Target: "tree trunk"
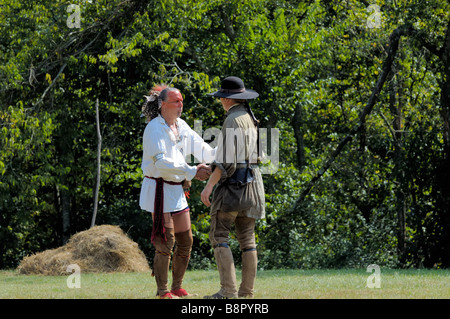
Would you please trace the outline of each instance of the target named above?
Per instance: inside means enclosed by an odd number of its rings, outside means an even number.
[[[94,191],[94,207],[92,219],[91,224],[92,228],[95,224],[98,206],[98,200],[100,183],[101,165],[101,149],[102,139],[100,130],[99,111],[99,102],[97,98],[95,107],[96,109],[96,120],[97,136],[98,140],[97,155],[97,176],[96,183]]]
[[[444,267],[450,267],[450,181],[450,101],[450,20],[447,28],[446,37],[441,57],[443,64],[444,70],[442,78],[443,78],[441,85],[441,114],[443,121],[444,153],[441,168],[437,171],[440,191],[442,199],[440,205],[442,225],[443,243],[445,246],[443,249],[444,256],[442,256],[442,262]]]
[[[297,145],[297,149],[296,153],[297,157],[297,166],[300,171],[304,169],[303,168],[306,164],[305,156],[304,151],[304,143],[302,127],[302,107],[299,103],[297,106],[296,104],[294,116],[292,121],[292,125],[294,130],[295,137]]]
[[[444,268],[450,266],[450,176],[450,21],[448,21],[445,38],[443,46],[439,48],[428,42],[428,38],[424,37],[418,38],[422,45],[441,60],[443,69],[435,72],[441,74],[441,79],[440,86],[441,90],[440,105],[441,109],[440,111],[443,123],[443,154],[441,162],[436,169],[437,192],[437,212],[439,215],[439,226],[441,226],[441,235],[439,244],[444,246],[440,249],[439,256],[430,257],[436,262],[440,259]]]
[[[403,142],[403,112],[403,102],[402,98],[403,94],[403,80],[396,74],[394,74],[390,87],[389,102],[389,109],[394,119],[392,124],[393,128],[392,132],[394,144],[394,175],[396,182],[396,191],[397,227],[397,238],[398,242],[397,247],[397,252],[399,257],[400,265],[404,266],[406,261],[406,257],[405,253],[406,249],[406,193],[405,191],[408,186],[408,182],[405,177],[404,163],[405,153]],[[396,85],[393,84],[396,78]],[[398,100],[396,97],[398,93]]]
[[[382,71],[380,75],[369,99],[366,105],[359,114],[359,122],[342,141],[341,141],[320,170],[310,181],[300,195],[292,207],[291,212],[295,211],[299,205],[309,193],[317,181],[322,177],[342,151],[346,145],[348,143],[353,140],[354,136],[364,129],[367,116],[371,113],[378,99],[378,97],[391,71],[394,60],[398,49],[400,38],[403,36],[411,35],[414,30],[410,25],[403,25],[394,30],[389,37],[389,43],[387,47],[389,53],[383,63]]]
[[[63,244],[64,244],[69,240],[70,236],[70,210],[71,206],[70,199],[70,191],[67,189],[63,188],[59,189],[59,197],[61,212],[62,222]]]
[[[442,56],[442,60],[444,68],[443,76],[443,80],[441,86],[441,93],[442,115],[444,123],[444,147],[446,158],[449,159],[450,157],[450,21],[449,21],[446,34],[446,38],[443,49]]]

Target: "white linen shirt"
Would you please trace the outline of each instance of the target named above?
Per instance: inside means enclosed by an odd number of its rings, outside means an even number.
[[[189,166],[186,161],[186,156],[192,154],[199,162],[206,163],[211,163],[214,159],[216,150],[209,145],[194,131],[190,128],[184,120],[177,118],[177,124],[179,137],[177,141],[175,134],[160,115],[147,124],[143,137],[143,156],[141,168],[143,172],[144,176],[141,188],[140,199],[140,208],[149,212],[154,212],[154,205],[156,181],[145,176],[157,178],[161,177],[165,180],[175,182],[181,182],[184,180],[192,180],[196,174],[196,166]],[[164,212],[172,212],[184,209],[188,206],[182,186],[183,185],[171,185],[164,182]]]

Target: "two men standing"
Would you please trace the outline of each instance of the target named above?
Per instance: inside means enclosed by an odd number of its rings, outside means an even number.
[[[264,189],[261,174],[258,167],[259,148],[257,122],[247,100],[257,98],[259,93],[245,88],[243,81],[236,77],[227,77],[222,81],[220,90],[209,95],[219,97],[226,114],[217,149],[213,149],[207,144],[180,118],[182,107],[182,97],[178,90],[166,88],[159,93],[152,93],[143,108],[143,114],[154,114],[144,132],[144,150],[142,168],[145,176],[141,191],[140,205],[142,209],[153,213],[152,242],[155,246],[156,252],[153,266],[158,288],[157,295],[161,298],[170,298],[188,295],[181,285],[189,258],[192,242],[189,211],[182,187],[183,180],[191,181],[194,177],[203,181],[211,174],[207,184],[201,194],[201,201],[210,208],[211,220],[210,241],[213,247],[219,272],[221,289],[216,293],[204,298],[220,298],[253,297],[253,292],[257,267],[257,256],[255,238],[255,220],[265,217]],[[242,252],[242,281],[238,291],[233,256],[228,243],[228,235],[235,224],[237,238]],[[173,246],[176,240],[177,244],[172,264],[173,282],[171,292],[167,288],[167,275]],[[210,168],[205,165],[189,166],[183,157],[191,153],[203,163],[212,163]],[[231,133],[245,132],[245,136],[238,136],[240,143],[236,144],[235,137],[226,136]],[[149,111],[148,105],[154,105],[159,111]]]

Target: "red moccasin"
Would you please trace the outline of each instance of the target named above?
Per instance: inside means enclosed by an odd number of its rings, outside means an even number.
[[[181,288],[175,290],[171,290],[171,292],[170,293],[178,297],[184,297],[189,295],[189,294],[185,289]]]

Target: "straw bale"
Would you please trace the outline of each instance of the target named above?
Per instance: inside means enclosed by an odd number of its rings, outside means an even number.
[[[67,275],[66,269],[69,264],[77,264],[80,268],[82,273],[91,272],[149,272],[150,268],[145,256],[136,243],[129,238],[118,226],[108,225],[102,225],[100,226],[95,226],[88,230],[80,232],[72,236],[66,245],[57,248],[44,251],[24,258],[18,267],[19,273],[24,274],[57,275]]]

